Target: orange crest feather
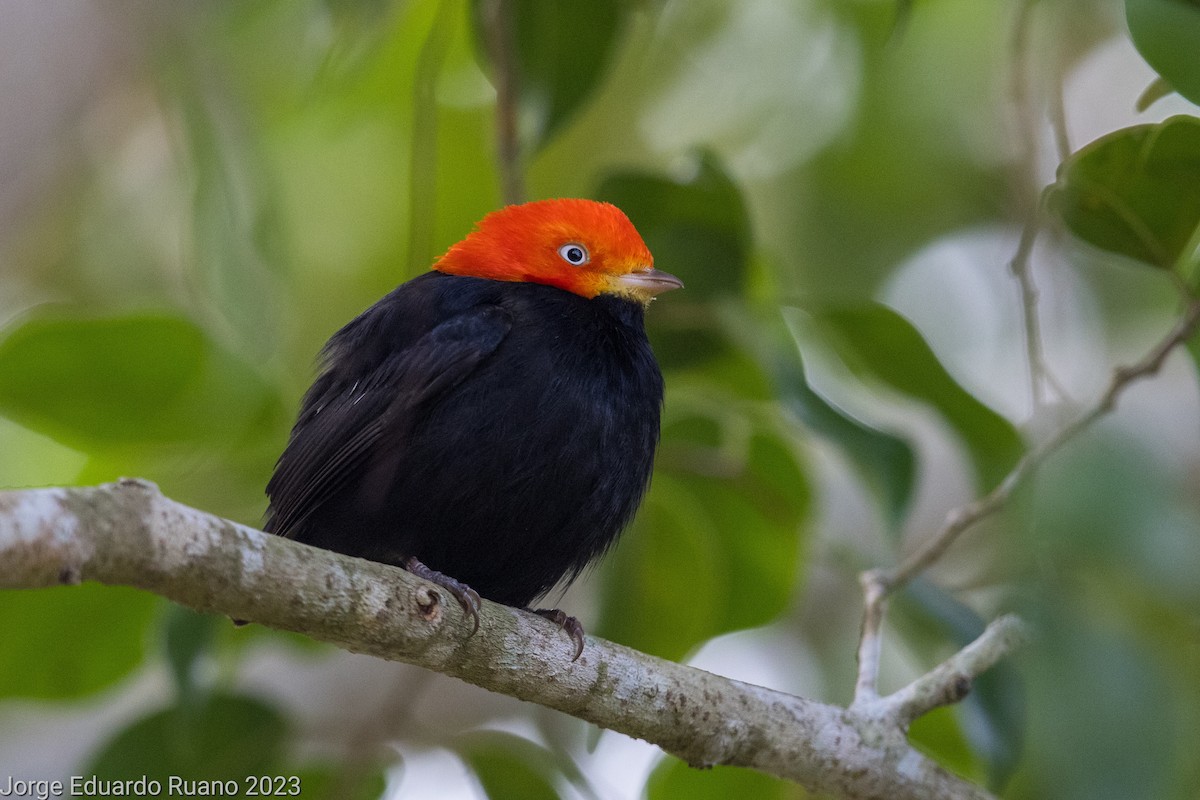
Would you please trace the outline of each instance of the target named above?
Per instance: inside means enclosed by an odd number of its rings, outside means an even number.
[[[583,199],[550,199],[509,206],[488,214],[466,238],[451,247],[434,265],[434,269],[445,273],[507,281],[524,281],[554,286],[588,298],[604,293],[626,294],[645,302],[658,291],[640,291],[621,279],[634,273],[664,275],[653,270],[653,257],[637,231],[624,213],[611,204]],[[579,245],[587,259],[582,263],[571,263],[566,256],[578,256],[572,251],[561,252],[569,245]],[[672,278],[673,285],[662,287],[659,292],[682,284]]]

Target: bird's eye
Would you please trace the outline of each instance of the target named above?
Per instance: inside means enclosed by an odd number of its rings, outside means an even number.
[[[572,243],[568,243],[559,247],[558,252],[561,257],[570,264],[574,266],[579,266],[588,262],[589,257],[587,249],[582,244]]]

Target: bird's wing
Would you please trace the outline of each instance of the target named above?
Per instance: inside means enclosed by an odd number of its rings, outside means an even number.
[[[304,521],[355,477],[363,475],[382,438],[408,423],[412,411],[431,402],[461,382],[495,351],[512,327],[508,312],[496,306],[480,306],[440,323],[410,346],[387,355],[371,370],[360,376],[337,376],[337,351],[328,371],[305,399],[305,407],[266,490],[271,502],[266,530],[290,537]]]

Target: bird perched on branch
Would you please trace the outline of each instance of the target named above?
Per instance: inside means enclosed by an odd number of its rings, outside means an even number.
[[[654,269],[651,254],[628,218],[613,205],[580,199],[557,199],[509,206],[486,216],[466,238],[451,247],[426,274],[404,283],[337,332],[324,348],[321,374],[307,393],[290,438],[267,488],[270,504],[265,530],[333,551],[400,566],[449,590],[478,627],[479,596],[522,609],[557,585],[570,581],[611,546],[633,515],[648,484],[658,437],[664,383],[643,329],[643,312],[657,294],[683,286],[676,277]],[[572,635],[577,659],[583,648],[582,626],[559,610],[537,609]]]

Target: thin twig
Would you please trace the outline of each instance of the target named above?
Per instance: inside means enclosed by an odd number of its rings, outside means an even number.
[[[1039,215],[1036,210],[1029,213],[1023,228],[1017,251],[1009,265],[1010,270],[1016,279],[1021,293],[1021,304],[1033,416],[1037,417],[1046,403],[1045,384],[1053,381],[1046,366],[1041,337],[1038,309],[1038,291],[1031,272],[1030,258],[1039,227]]]
[[[1048,75],[1047,84],[1050,88],[1047,99],[1047,114],[1052,130],[1057,158],[1059,163],[1065,162],[1072,153],[1072,149],[1069,134],[1065,104],[1065,74],[1066,60],[1064,48],[1060,46],[1055,48],[1052,73]],[[1075,9],[1067,10],[1067,4],[1057,4],[1054,9],[1054,26],[1051,39],[1056,42],[1061,41],[1060,33],[1066,13],[1071,13],[1070,19],[1074,19]]]
[[[1016,141],[1021,151],[1015,162],[1022,168],[1022,179],[1027,177],[1036,158],[1037,144],[1037,117],[1031,97],[1027,67],[1029,59],[1032,13],[1037,0],[1022,0],[1019,5],[1010,43],[1010,66],[1009,85],[1010,101],[1017,131]],[[1025,194],[1026,181],[1021,180],[1021,193]]]
[[[890,569],[875,569],[863,573],[860,579],[864,593],[864,616],[858,654],[858,675],[852,708],[868,706],[878,698],[878,680],[883,621],[887,598],[905,585],[939,559],[960,535],[982,520],[1001,510],[1014,492],[1047,458],[1101,417],[1114,409],[1122,393],[1135,382],[1158,372],[1170,353],[1188,339],[1200,325],[1200,298],[1191,297],[1178,322],[1135,364],[1116,368],[1105,390],[1090,408],[1039,446],[1027,452],[1002,481],[989,494],[950,511],[942,528],[924,542],[898,565]]]
[[[507,205],[523,202],[525,194],[518,123],[519,80],[517,75],[512,28],[512,10],[509,0],[485,0],[481,5],[485,43],[493,73],[493,81],[496,92],[496,133],[497,163],[501,185],[502,198]]]
[[[1036,0],[1023,0],[1018,9],[1012,35],[1010,88],[1012,109],[1020,151],[1016,160],[1017,167],[1012,183],[1025,219],[1017,251],[1008,266],[1019,284],[1033,417],[1037,418],[1046,403],[1045,388],[1049,384],[1062,396],[1061,390],[1049,372],[1044,355],[1038,310],[1038,292],[1033,278],[1030,260],[1041,221],[1040,204],[1035,194],[1039,123],[1030,87],[1030,77],[1027,69],[1032,18]]]
[[[447,0],[441,0],[431,27],[419,51],[413,85],[413,115],[409,189],[410,219],[408,239],[409,253],[409,270],[413,275],[426,269],[435,256],[437,166],[438,114],[436,91],[437,83],[452,40],[455,4]]]
[[[880,669],[882,645],[882,628],[886,607],[885,585],[877,579],[876,575],[873,571],[864,573],[860,578],[865,597],[864,614],[858,652],[858,672],[853,701],[855,705],[872,701],[878,698],[878,678]]]
[[[1014,615],[1005,615],[990,623],[978,638],[934,669],[880,701],[889,713],[900,721],[905,727],[922,715],[936,708],[957,703],[969,692],[974,680],[1027,641],[1029,637],[1027,626]]]
[[[999,511],[1005,504],[1017,486],[1025,480],[1052,454],[1100,418],[1114,409],[1121,394],[1134,383],[1158,372],[1169,354],[1188,339],[1200,324],[1200,299],[1192,299],[1181,317],[1166,335],[1161,339],[1136,363],[1115,369],[1107,388],[1090,408],[1043,443],[1027,453],[1001,482],[987,495],[950,512],[943,527],[893,569],[869,572],[873,580],[879,582],[885,596],[901,588],[937,560],[961,534],[983,519]]]

